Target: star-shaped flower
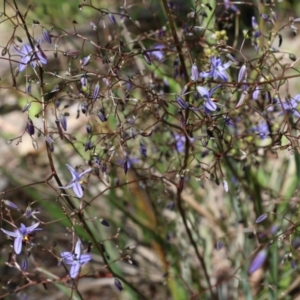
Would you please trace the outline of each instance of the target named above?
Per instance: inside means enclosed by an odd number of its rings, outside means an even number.
[[[83,190],[80,182],[82,177],[87,173],[93,170],[91,169],[93,168],[89,168],[81,173],[80,174],[76,172],[77,171],[67,164],[66,165],[72,176],[72,180],[71,181],[67,186],[61,187],[59,188],[66,189],[72,188],[73,190],[73,191],[78,198],[82,198],[83,194]]]
[[[17,255],[21,253],[23,240],[25,239],[31,234],[35,231],[42,230],[41,228],[36,228],[38,227],[40,223],[35,223],[34,225],[27,227],[23,224],[20,225],[22,226],[13,232],[9,231],[8,231],[2,228],[1,229],[5,234],[11,237],[13,237],[15,238],[14,245],[14,249]]]
[[[228,80],[228,75],[226,71],[226,69],[230,67],[231,63],[232,62],[228,62],[224,64],[223,65],[221,59],[218,57],[214,56],[210,58],[211,66],[211,68],[209,72],[200,72],[200,77],[205,78],[209,77],[213,77],[214,80],[217,80],[219,78],[222,80],[227,82]]]
[[[199,93],[203,98],[205,103],[204,105],[206,110],[210,111],[214,111],[217,109],[217,105],[213,102],[211,98],[216,89],[217,89],[221,86],[219,85],[218,85],[211,89],[210,89],[206,87],[197,86],[197,90]]]
[[[37,66],[37,61],[39,61],[43,64],[47,64],[47,58],[44,52],[41,50],[40,45],[41,41],[38,41],[33,52],[31,45],[27,44],[22,46],[19,50],[16,46],[15,49],[21,56],[21,60],[19,66],[18,65],[19,72],[23,72],[25,70],[28,63],[34,68]]]
[[[78,275],[81,265],[83,265],[87,263],[91,260],[91,255],[89,254],[81,254],[81,242],[78,240],[75,246],[74,253],[68,252],[62,252],[61,255],[62,259],[63,257],[63,262],[68,265],[71,265],[70,273],[70,277],[75,279]]]
[[[297,117],[300,118],[300,114],[297,109],[296,109],[300,102],[300,94],[297,94],[294,98],[286,99],[286,101],[278,104],[282,111],[279,115],[279,116],[284,114],[284,112],[292,114]]]

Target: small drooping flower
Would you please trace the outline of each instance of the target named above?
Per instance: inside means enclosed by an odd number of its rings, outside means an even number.
[[[239,12],[239,10],[236,5],[232,4],[229,0],[224,0],[224,5],[226,10],[229,10],[230,9],[235,12]]]
[[[265,261],[267,256],[267,250],[264,249],[257,253],[257,254],[250,265],[249,269],[249,273],[251,274],[253,273],[261,267]]]
[[[255,38],[259,38],[261,35],[261,30],[260,32],[259,27],[255,17],[253,15],[252,17],[252,27],[254,32],[254,36]]]
[[[178,134],[176,134],[174,135],[175,141],[175,145],[176,149],[179,153],[184,151],[185,148],[186,136]],[[189,141],[192,142],[194,142],[195,139],[191,137],[189,137]]]
[[[68,265],[71,265],[70,272],[70,277],[74,279],[75,278],[77,277],[81,266],[87,263],[91,260],[91,255],[89,254],[81,254],[81,242],[78,240],[75,246],[74,253],[70,252],[62,252],[61,255],[62,259],[63,257],[63,262]]]
[[[294,98],[286,99],[286,101],[278,104],[282,111],[279,115],[279,116],[284,114],[284,112],[289,113],[287,114],[292,114],[297,117],[300,118],[300,114],[297,109],[296,109],[300,102],[300,94],[297,94]]]
[[[264,120],[260,122],[258,126],[257,126],[252,129],[258,132],[261,139],[263,139],[267,138],[270,133],[269,128],[269,127],[266,121],[264,121]]]
[[[232,62],[228,62],[224,64],[222,64],[221,58],[214,56],[210,58],[211,67],[209,72],[200,72],[200,77],[205,78],[209,77],[213,77],[214,80],[220,79],[227,82],[229,77],[226,71],[226,69],[230,67],[231,63]]]
[[[217,105],[213,102],[211,98],[216,89],[217,89],[221,86],[219,85],[218,85],[211,89],[210,89],[206,87],[197,86],[197,90],[204,100],[205,102],[205,108],[210,111],[214,111],[217,109]]]
[[[19,63],[18,70],[19,72],[23,72],[26,68],[27,64],[30,64],[34,69],[37,65],[37,61],[38,61],[43,64],[47,64],[47,58],[44,52],[41,50],[40,45],[40,41],[38,41],[35,47],[34,52],[32,48],[29,44],[22,46],[19,50],[16,46],[15,49],[21,56],[20,65]]]
[[[91,172],[93,168],[89,168],[80,174],[75,171],[72,167],[67,164],[66,165],[72,176],[72,180],[71,181],[67,186],[61,187],[59,188],[66,189],[72,188],[73,190],[73,191],[78,198],[82,198],[83,194],[83,190],[81,184],[81,178],[87,173]]]
[[[153,58],[157,59],[158,61],[162,61],[164,58],[165,57],[163,49],[164,50],[166,48],[165,45],[159,44],[157,45],[156,45],[151,49],[153,50],[149,52]]]
[[[39,230],[43,230],[40,228],[36,228],[38,227],[40,223],[38,222],[31,226],[27,227],[23,224],[20,225],[22,226],[13,232],[9,231],[8,231],[2,228],[1,229],[5,234],[11,237],[13,237],[15,238],[14,245],[14,249],[17,255],[21,253],[23,241],[25,242],[29,240],[29,236],[34,232]]]

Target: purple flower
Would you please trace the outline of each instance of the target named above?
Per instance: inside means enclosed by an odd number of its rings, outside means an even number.
[[[258,86],[256,86],[253,92],[252,97],[253,95],[253,100],[258,100],[259,94],[260,94],[260,90]]]
[[[2,200],[3,203],[7,206],[11,208],[18,209],[17,205],[16,205],[12,202],[9,200]]]
[[[258,24],[255,17],[253,15],[252,17],[252,27],[254,31],[254,34],[255,38],[259,38],[261,36],[261,32],[260,32]]]
[[[232,62],[228,62],[224,64],[223,65],[221,59],[218,57],[214,56],[210,58],[211,66],[211,68],[209,72],[200,72],[200,77],[205,78],[209,77],[213,77],[214,80],[217,80],[219,78],[224,81],[228,81],[228,75],[226,71],[226,69],[230,67],[231,63]]]
[[[31,226],[27,227],[23,224],[20,225],[22,226],[13,232],[9,231],[1,228],[2,231],[7,235],[15,238],[14,245],[14,249],[16,253],[16,254],[20,254],[22,249],[22,244],[24,239],[26,240],[28,235],[32,234],[34,231],[43,230],[40,228],[36,228],[38,227],[40,223],[38,222]]]
[[[175,137],[175,143],[176,149],[179,153],[184,151],[185,148],[186,136],[178,134],[175,134],[174,139]],[[194,140],[194,138],[189,137],[189,139],[192,143]]]
[[[83,66],[87,66],[89,64],[91,57],[91,55],[87,55],[89,56],[83,58],[83,59],[80,60],[80,62],[82,65]]]
[[[70,277],[75,279],[78,275],[81,266],[87,263],[91,260],[91,255],[89,254],[81,254],[81,242],[78,240],[75,246],[74,253],[68,252],[62,252],[61,255],[62,259],[63,257],[63,262],[68,265],[71,265],[70,273]]]
[[[156,49],[158,50],[153,50],[150,52],[152,56],[158,60],[158,61],[162,61],[164,58],[164,51],[162,51],[166,49],[165,45],[159,44],[157,45],[156,45],[151,49]]]
[[[202,97],[204,98],[205,104],[204,104],[206,109],[210,111],[214,111],[217,109],[217,105],[213,102],[211,98],[216,89],[217,89],[221,86],[219,85],[218,85],[211,89],[210,89],[206,87],[197,86],[197,90]]]
[[[249,273],[251,274],[253,273],[261,267],[265,261],[267,256],[267,250],[264,249],[257,253],[257,254],[250,265],[249,269]]]
[[[18,65],[19,72],[23,72],[25,70],[28,63],[34,68],[37,66],[37,61],[39,61],[43,64],[47,64],[47,58],[43,51],[41,50],[40,46],[40,42],[38,42],[35,47],[34,52],[29,44],[25,45],[23,45],[19,50],[16,46],[15,49],[21,56],[21,58],[19,66]]]
[[[300,101],[300,94],[297,94],[294,98],[286,99],[286,102],[279,103],[279,105],[282,111],[279,115],[279,116],[283,114],[284,112],[295,115],[296,117],[300,118],[300,114],[296,109]]]
[[[267,123],[264,120],[260,122],[258,126],[257,126],[252,129],[258,132],[261,139],[263,139],[267,138],[270,132],[269,133],[269,128]]]
[[[175,145],[178,152],[183,152],[184,150],[185,140],[186,140],[185,136],[182,135],[182,136],[178,134],[176,134],[175,137],[176,144]]]
[[[239,10],[236,5],[232,4],[229,0],[224,0],[225,9],[228,10],[230,9],[235,12],[238,12]]]
[[[247,72],[246,65],[243,65],[240,69],[238,76],[238,83],[239,83],[244,79],[247,74]]]
[[[72,176],[72,180],[71,181],[67,186],[61,187],[59,188],[66,189],[72,188],[73,190],[73,191],[78,198],[82,198],[83,194],[83,190],[80,183],[82,176],[91,171],[92,171],[92,168],[89,168],[80,174],[75,171],[72,167],[67,164],[66,165]]]

